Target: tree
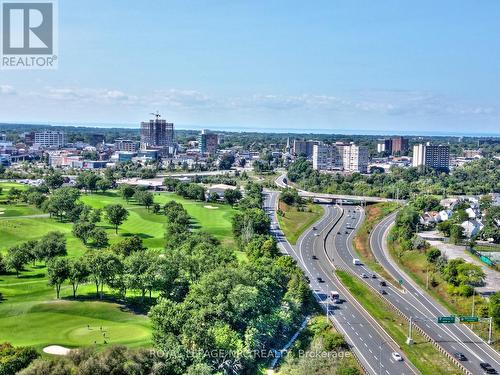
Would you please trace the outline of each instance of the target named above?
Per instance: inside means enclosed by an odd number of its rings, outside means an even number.
[[[11,187],[13,188],[10,188],[8,193],[7,196],[8,201],[16,201],[21,197],[22,191],[19,189],[15,187]]]
[[[139,236],[133,235],[135,236],[128,237],[117,243],[111,245],[110,250],[115,253],[122,256],[127,257],[133,253],[145,250],[142,240]]]
[[[7,268],[12,269],[16,271],[16,276],[19,277],[19,272],[23,270],[24,265],[29,262],[29,255],[25,248],[19,245],[9,248],[5,262]]]
[[[224,199],[228,204],[233,205],[239,200],[242,198],[242,195],[239,189],[226,189],[224,192]]]
[[[47,199],[45,195],[40,192],[36,191],[34,191],[27,194],[26,199],[27,203],[31,204],[37,207],[38,208],[42,207],[43,203]]]
[[[126,278],[126,284],[128,289],[137,290],[141,292],[141,302],[143,301],[147,290],[150,288],[153,283],[152,276],[155,276],[148,272],[148,271],[155,262],[157,257],[154,253],[146,251],[138,251],[125,258],[124,266]]]
[[[48,260],[57,256],[63,256],[67,254],[66,245],[66,240],[63,233],[59,232],[49,232],[48,234],[41,238],[38,242],[36,246],[36,250],[39,255],[39,257],[47,262]]]
[[[95,224],[85,221],[78,221],[73,224],[72,232],[74,236],[78,238],[86,245],[93,232],[95,228]]]
[[[54,286],[56,290],[56,298],[59,299],[61,286],[68,278],[70,269],[68,264],[68,260],[66,258],[56,257],[50,260],[47,264],[47,269],[48,281],[49,285]]]
[[[134,195],[134,199],[141,205],[145,206],[148,210],[154,202],[154,198],[152,193],[144,190],[137,190]]]
[[[77,288],[78,290],[79,285],[87,281],[90,273],[86,259],[83,257],[78,258],[73,258],[69,260],[68,267],[69,265],[68,279],[72,286],[73,292],[73,298],[76,298]]]
[[[435,263],[440,256],[441,256],[441,252],[439,249],[435,248],[432,248],[428,251],[427,256],[427,261],[430,263]]]
[[[266,213],[262,209],[256,208],[250,208],[252,209],[247,209],[242,212],[236,212],[232,220],[233,234],[234,232],[235,237],[242,241],[243,243],[247,243],[254,235],[258,235],[260,234],[265,235],[269,234],[270,220]]]
[[[227,170],[231,169],[232,166],[235,160],[235,159],[234,155],[230,154],[226,154],[222,156],[221,157],[218,164],[218,165],[219,170]]]
[[[134,195],[136,190],[133,186],[125,184],[121,184],[119,190],[120,194],[124,200],[125,199],[128,202]]]
[[[47,186],[52,190],[54,190],[62,186],[64,182],[64,178],[61,173],[52,171],[54,172],[52,172],[46,175],[44,179]]]
[[[105,208],[105,214],[108,221],[111,224],[115,227],[115,232],[117,235],[118,229],[118,228],[127,218],[129,214],[129,213],[122,205],[118,204],[110,204],[112,205],[107,205]]]
[[[219,194],[216,192],[211,192],[208,197],[207,200],[209,202],[213,203],[217,202],[220,198]]]
[[[58,189],[53,192],[49,199],[44,202],[45,211],[49,212],[51,215],[55,215],[59,217],[61,222],[65,216],[70,214],[70,212],[76,207],[76,202],[80,195],[80,193],[77,189],[69,187],[63,187]]]
[[[35,348],[31,347],[15,347],[8,343],[0,344],[0,374],[4,375],[19,374],[21,370],[26,367],[39,356]]]
[[[449,220],[445,221],[444,221],[437,224],[437,228],[444,236],[448,237],[450,236],[451,228],[454,224]]]
[[[116,275],[121,273],[123,268],[121,260],[117,255],[108,250],[102,251],[89,251],[87,254],[87,260],[90,273],[90,278],[94,283],[96,287],[96,294],[101,300],[103,297],[103,290],[104,284],[111,282]]]
[[[158,214],[160,212],[161,208],[160,204],[158,203],[154,203],[153,206],[153,213]]]
[[[491,195],[484,195],[480,197],[479,203],[481,211],[484,211],[489,209],[492,205],[493,199]]]
[[[106,179],[101,178],[97,180],[96,185],[97,189],[104,193],[112,187],[112,182]]]
[[[104,229],[99,227],[95,227],[92,231],[91,233],[91,237],[93,242],[93,246],[97,248],[103,248],[107,246],[108,246],[109,242],[107,234]]]
[[[97,190],[97,183],[101,178],[101,177],[92,171],[86,171],[79,174],[76,179],[76,185],[78,188],[82,188],[86,191],[88,191],[92,192]]]
[[[286,204],[289,205],[301,204],[302,203],[302,199],[299,195],[297,190],[292,188],[285,188],[280,194],[280,200]]]
[[[453,225],[452,225],[450,229],[450,240],[453,244],[457,244],[461,242],[459,241],[464,238],[464,231],[463,227],[457,224]]]
[[[491,316],[496,326],[496,327],[500,327],[500,292],[496,292],[496,293],[491,296],[490,295],[489,310],[490,316]]]

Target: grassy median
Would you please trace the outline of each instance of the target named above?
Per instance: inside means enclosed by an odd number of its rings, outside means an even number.
[[[283,214],[278,216],[278,219],[280,227],[289,242],[294,245],[301,234],[315,222],[320,219],[324,212],[324,210],[320,205],[309,203],[303,209],[299,211],[298,207],[285,204],[286,203],[279,201],[279,208]]]
[[[398,283],[376,260],[370,246],[370,234],[375,226],[385,217],[396,210],[399,206],[399,204],[392,202],[385,202],[371,205],[366,207],[365,212],[365,218],[362,224],[358,230],[353,240],[353,245],[363,263],[396,286],[399,287]]]
[[[408,322],[397,314],[394,310],[390,309],[387,303],[372,290],[361,281],[347,272],[339,270],[335,272],[343,284],[357,300],[399,345],[406,356],[418,369],[423,374],[433,375],[440,374],[456,374],[461,372],[454,364],[445,357],[429,342],[424,337],[414,330],[414,344],[410,346],[406,344],[407,333],[408,329]]]

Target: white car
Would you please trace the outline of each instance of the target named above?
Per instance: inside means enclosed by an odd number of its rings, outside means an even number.
[[[403,361],[403,359],[401,355],[397,352],[393,352],[392,354],[392,358],[396,361]]]

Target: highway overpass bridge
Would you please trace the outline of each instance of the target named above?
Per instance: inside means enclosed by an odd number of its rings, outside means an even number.
[[[369,196],[362,196],[348,195],[336,194],[318,193],[312,192],[296,189],[301,197],[308,198],[319,201],[336,203],[337,202],[344,204],[367,204],[372,203],[391,202],[395,202],[404,203],[404,201],[400,200],[385,198]],[[293,187],[287,184],[286,175],[282,174],[277,178],[275,182],[277,186],[282,188]]]

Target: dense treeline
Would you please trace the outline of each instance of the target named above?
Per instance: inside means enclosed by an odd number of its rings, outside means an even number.
[[[239,263],[232,252],[222,247],[216,239],[204,233],[188,231],[183,219],[185,215],[180,208],[172,207],[166,234],[167,244],[166,258],[176,262],[169,268],[172,288],[168,293],[162,293],[162,297],[150,314],[153,324],[153,335],[155,347],[163,352],[169,360],[171,374],[193,373],[198,368],[210,368],[212,373],[252,373],[260,359],[259,354],[278,347],[287,340],[304,316],[313,306],[313,299],[304,276],[291,257],[279,257],[275,241],[269,234],[269,220],[261,208],[261,187],[255,184],[248,184],[246,191],[247,207],[236,214],[233,224],[233,229],[241,249],[247,253],[248,262]]]
[[[397,197],[405,199],[409,198],[416,194],[423,193],[442,195],[475,195],[493,192],[500,192],[500,160],[485,158],[473,161],[455,169],[450,174],[440,173],[431,169],[425,169],[392,167],[390,173],[375,173],[367,176],[356,173],[348,175],[320,173],[312,169],[312,164],[303,158],[300,158],[288,167],[288,177],[290,181],[295,183],[302,189],[316,192],[374,196],[393,198]]]

